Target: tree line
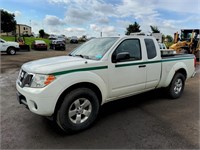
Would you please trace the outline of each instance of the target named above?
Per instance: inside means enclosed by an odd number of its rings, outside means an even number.
[[[132,33],[141,32],[140,25],[136,22],[133,23],[135,24],[130,24],[126,29],[125,35],[130,35]],[[150,25],[151,33],[160,33],[160,31],[157,26]],[[162,38],[165,39],[167,39],[168,42],[173,42],[173,37],[170,35],[166,35],[165,37],[164,33]]]
[[[15,34],[16,29],[16,25],[17,23],[15,19],[15,15],[6,11],[2,9],[0,9],[1,23],[1,30],[0,32],[3,33],[7,33],[7,34],[11,32],[13,32]],[[39,32],[40,37],[42,37],[42,38],[46,35],[48,34],[46,33],[45,33],[43,29],[39,30]]]

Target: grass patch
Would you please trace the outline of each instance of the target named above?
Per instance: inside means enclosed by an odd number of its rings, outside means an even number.
[[[4,39],[6,41],[15,41],[15,37],[13,36],[1,36],[0,38]]]
[[[29,45],[30,47],[32,43],[34,40],[42,40],[46,42],[48,46],[50,42],[50,40],[48,39],[41,38],[29,37],[24,37],[25,41],[25,43]],[[6,41],[15,41],[15,37],[13,36],[1,36],[0,38],[4,39]]]
[[[50,40],[48,39],[42,38],[28,37],[24,37],[25,39],[25,43],[29,45],[30,47],[32,43],[34,40],[44,40],[47,44],[49,47]],[[1,36],[0,38],[1,38],[7,41],[15,41],[15,37],[13,36]],[[167,48],[169,48],[173,43],[174,42],[164,42]],[[79,41],[79,43],[83,43],[81,42]]]

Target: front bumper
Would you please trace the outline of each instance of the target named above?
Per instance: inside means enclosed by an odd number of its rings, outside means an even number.
[[[22,104],[32,112],[39,115],[46,116],[52,116],[54,112],[57,101],[61,93],[61,89],[60,85],[56,82],[51,85],[46,86],[48,87],[40,88],[20,87],[16,81],[17,97],[18,101],[21,105]]]
[[[39,49],[47,49],[47,46],[37,46],[34,48]]]

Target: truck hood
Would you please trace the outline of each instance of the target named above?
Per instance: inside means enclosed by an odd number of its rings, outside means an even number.
[[[88,65],[90,61],[91,62],[94,62],[94,60],[89,60],[77,57],[67,56],[58,56],[60,57],[55,57],[43,59],[38,60],[29,62],[24,64],[21,68],[27,72],[32,73],[45,74],[49,74],[57,72],[62,71],[79,68],[81,68]]]
[[[19,43],[10,41],[5,42],[10,45],[19,45]]]

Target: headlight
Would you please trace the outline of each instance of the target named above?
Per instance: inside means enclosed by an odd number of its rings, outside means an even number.
[[[51,75],[47,75],[35,74],[32,79],[32,81],[30,87],[35,88],[42,88],[46,86],[52,82],[56,79],[55,76]]]

